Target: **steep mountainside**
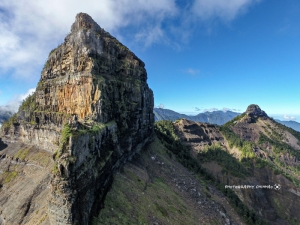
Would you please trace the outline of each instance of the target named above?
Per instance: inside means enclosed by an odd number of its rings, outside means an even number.
[[[221,224],[291,224],[295,225],[300,223],[300,217],[298,211],[300,205],[299,158],[297,154],[300,142],[300,133],[277,123],[256,105],[250,105],[244,113],[221,127],[210,124],[181,119],[174,122],[168,121],[158,121],[155,125],[155,130],[157,137],[144,151],[123,169],[116,177],[115,182],[104,203],[104,208],[94,220],[94,224]]]
[[[249,105],[247,111],[221,127],[193,122],[194,121],[180,120],[174,123],[176,134],[183,143],[192,149],[192,154],[197,158],[199,163],[209,171],[219,183],[230,186],[243,202],[248,207],[266,219],[272,224],[300,224],[300,217],[297,210],[300,206],[300,133],[284,126],[276,122],[272,119],[256,105]],[[252,185],[255,187],[241,188],[234,188],[233,185]],[[275,184],[280,184],[281,190],[275,190]],[[265,189],[255,185],[266,185]]]
[[[50,193],[49,186],[49,182],[51,178],[51,172],[53,168],[53,162],[51,153],[37,148],[37,147],[19,142],[13,143],[3,143],[0,137],[0,224],[49,224],[49,219],[47,215],[47,199]]]
[[[40,216],[38,223],[49,224],[88,224],[99,211],[103,199],[111,184],[113,173],[124,163],[143,148],[152,138],[154,118],[153,111],[153,94],[147,83],[147,75],[144,63],[127,48],[105,31],[87,14],[79,13],[68,35],[60,46],[50,52],[48,59],[41,73],[41,78],[34,94],[26,99],[14,116],[2,126],[2,146],[0,152],[0,181],[1,185],[0,196],[1,206],[4,210],[0,211],[0,222],[6,224],[32,224],[31,218],[35,215]],[[40,177],[48,186],[47,190],[38,180],[31,182],[23,174],[33,177]],[[16,208],[12,210],[15,198],[19,200],[20,208],[24,208],[24,214]],[[44,211],[39,210],[39,203],[35,203],[36,196],[43,201]],[[48,162],[43,165],[39,165],[35,162],[39,158]],[[29,192],[18,191],[17,187],[21,187]],[[41,170],[33,170],[33,165]],[[47,201],[41,196],[47,196]]]
[[[233,206],[230,205],[225,195],[221,192],[204,177],[199,177],[194,171],[190,171],[177,161],[177,155],[173,153],[156,137],[154,141],[149,145],[137,156],[130,162],[126,164],[122,170],[116,174],[112,188],[108,193],[104,204],[104,208],[100,213],[98,217],[94,219],[94,225],[99,224],[164,224],[177,225],[222,224],[241,225],[245,223],[242,217],[237,214]]]

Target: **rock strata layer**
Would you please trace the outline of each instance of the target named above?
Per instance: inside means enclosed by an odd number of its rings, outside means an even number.
[[[24,102],[12,120],[2,128],[3,138],[7,141],[19,141],[26,142],[53,153],[54,165],[48,200],[48,214],[51,224],[89,224],[100,209],[102,201],[112,181],[112,175],[119,167],[147,144],[152,137],[154,120],[153,107],[153,93],[147,84],[147,74],[143,63],[138,57],[102,28],[88,15],[80,12],[63,43],[51,51],[44,67],[35,93]]]

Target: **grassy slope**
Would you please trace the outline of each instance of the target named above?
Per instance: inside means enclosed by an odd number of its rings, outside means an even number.
[[[2,211],[2,215],[6,215],[7,224],[21,224],[21,220],[25,224],[36,224],[40,225],[45,224],[49,224],[49,220],[47,214],[47,195],[49,191],[47,187],[49,184],[50,175],[53,164],[50,152],[42,151],[32,146],[22,144],[22,143],[9,143],[4,149],[0,149],[0,158],[2,158],[0,161],[0,211]],[[5,161],[2,157],[6,157]]]
[[[173,159],[174,155],[169,152],[156,137],[155,141],[148,146],[147,150],[143,151],[140,156],[124,166],[123,171],[116,174],[112,188],[109,192],[104,203],[104,207],[97,218],[94,219],[93,224],[171,224],[223,224],[225,218],[220,217],[222,211],[226,211],[221,207],[217,206],[218,199],[221,199],[219,191],[214,191],[216,196],[210,192],[210,185],[204,180],[199,180],[189,171]],[[242,222],[229,205],[225,207],[230,217],[239,222]],[[151,157],[155,157],[154,161]],[[193,190],[198,190],[193,193]]]
[[[242,153],[242,163],[245,167],[249,166],[256,170],[256,176],[258,176],[259,171],[263,172],[264,174],[271,170],[273,171],[273,178],[276,178],[278,174],[281,174],[299,188],[300,185],[299,178],[300,165],[296,166],[288,166],[279,158],[284,154],[295,156],[299,161],[299,152],[284,141],[286,138],[283,134],[287,131],[300,141],[300,133],[273,121],[272,127],[269,122],[263,127],[264,132],[260,132],[259,140],[255,143],[246,141],[241,138],[230,129],[230,126],[234,126],[234,122],[242,118],[242,115],[222,126],[220,129],[222,133],[226,138],[229,143],[230,147],[236,146]],[[296,206],[291,207],[292,203],[298,197],[294,196],[290,196],[287,192],[274,198],[276,192],[269,200],[276,212],[278,216],[284,220],[290,224],[299,224],[299,219],[295,218],[296,213],[291,213]],[[268,157],[262,157],[252,154],[254,146],[260,148]],[[282,178],[275,182],[276,183],[284,182]],[[283,188],[286,192],[288,188],[284,186]],[[290,183],[288,187],[292,186]]]
[[[198,224],[202,218],[202,224],[222,224],[221,220],[215,214],[211,217],[200,216],[199,212],[184,194],[179,192],[170,185],[170,180],[165,175],[167,174],[165,168],[173,164],[175,156],[173,153],[178,154],[177,161],[185,165],[193,171],[198,168],[194,166],[194,161],[182,152],[177,152],[176,140],[173,144],[168,144],[167,142],[171,143],[176,139],[170,127],[161,130],[166,136],[166,142],[163,144],[157,139],[149,146],[147,150],[141,154],[138,164],[130,163],[125,166],[123,172],[117,174],[112,189],[108,194],[105,203],[105,207],[94,221],[94,224],[151,224],[156,222],[160,224]],[[209,162],[214,159],[231,173],[236,170],[235,166],[239,167],[239,174],[231,174],[238,177],[248,176],[247,172],[243,171],[244,166],[250,162],[243,162],[233,163],[231,158],[218,149],[209,149],[201,155],[204,160],[200,160],[203,164],[206,160]],[[202,185],[201,193],[206,195],[211,200],[217,199],[210,190],[214,188],[212,184],[211,178],[206,179],[204,172],[198,179]],[[242,141],[238,140],[240,147],[244,153],[249,153],[252,148]],[[229,209],[235,213],[232,217],[241,224],[243,223],[236,214],[233,209]],[[260,161],[255,164],[260,168],[266,166]],[[160,158],[160,162],[164,162],[164,166],[158,163],[157,158]],[[231,204],[235,205],[235,202],[230,199],[231,195],[229,197]],[[150,166],[156,161],[156,168]],[[150,160],[151,156],[156,156],[155,160]],[[246,208],[239,213],[243,214],[243,211],[247,212]],[[228,162],[231,166],[227,169]],[[172,147],[175,151],[171,152]],[[174,174],[169,177],[173,178]],[[245,154],[246,158],[249,154]],[[247,220],[250,217],[246,216]],[[221,161],[216,160],[220,158]]]
[[[150,221],[155,220],[159,221],[165,224],[197,224],[197,218],[194,217],[187,202],[182,197],[179,193],[174,192],[173,188],[167,184],[165,180],[155,174],[147,173],[147,169],[144,170],[132,164],[124,166],[122,173],[117,173],[112,188],[108,194],[105,201],[105,207],[101,212],[97,220],[96,218],[93,224],[149,224]],[[153,151],[161,157],[166,159],[169,157],[163,154],[164,148],[157,138],[149,147],[150,151]],[[149,160],[149,154],[141,154],[142,160],[151,163],[152,159]]]
[[[282,125],[274,121],[273,122],[275,127],[271,127],[268,123],[266,128],[264,126],[264,133],[260,132],[260,136],[257,143],[251,142],[244,140],[232,131],[230,127],[235,125],[233,124],[244,116],[243,114],[239,116],[220,127],[220,130],[228,142],[230,147],[237,147],[242,153],[242,159],[245,163],[243,164],[253,164],[255,167],[260,168],[267,166],[275,172],[275,174],[282,174],[291,181],[297,186],[300,187],[299,174],[300,176],[300,165],[297,167],[292,166],[288,166],[288,170],[284,162],[278,158],[283,154],[288,154],[295,158],[300,159],[300,155],[299,151],[293,148],[283,141],[283,133],[288,132],[300,141],[300,133]],[[263,150],[269,157],[268,159],[255,156],[253,149],[256,146]],[[266,151],[266,146],[272,145],[272,151]]]

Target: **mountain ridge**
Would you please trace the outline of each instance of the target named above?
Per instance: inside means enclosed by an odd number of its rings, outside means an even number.
[[[241,115],[241,113],[234,112],[229,110],[225,112],[221,110],[209,112],[205,112],[197,114],[198,115],[191,116],[184,114],[178,113],[170,109],[154,108],[153,113],[154,111],[155,117],[155,121],[164,120],[170,120],[175,121],[175,120],[183,118],[191,120],[197,122],[205,122],[213,124],[222,125],[239,115]],[[295,121],[284,121],[276,119],[274,120],[278,122],[299,132],[300,130],[300,123],[299,123]]]
[[[299,152],[300,148],[300,133],[284,126],[278,123],[271,118],[256,105],[250,105],[246,111],[234,119],[219,127],[219,126],[182,119],[173,122],[169,121],[160,121],[156,122],[159,126],[157,135],[162,138],[162,142],[168,142],[170,147],[175,145],[177,139],[191,149],[191,155],[198,160],[198,163],[208,171],[214,178],[213,184],[228,194],[225,189],[221,189],[226,185],[233,188],[234,193],[239,197],[245,205],[239,207],[247,207],[253,210],[272,224],[299,224],[300,218],[298,214],[295,210],[299,205],[300,175],[300,156]],[[234,189],[242,185],[257,187],[259,188]],[[272,190],[259,189],[264,186],[272,187]],[[249,224],[258,224],[258,222],[249,222]],[[170,143],[170,139],[174,139]],[[279,184],[280,189],[277,189]]]
[[[167,109],[154,108],[155,120],[155,121],[162,120],[170,120],[174,121],[178,119],[184,118],[192,120],[198,122],[203,122],[212,123],[216,124],[221,125],[234,118],[234,117],[239,115],[239,113],[229,111],[223,112],[225,111],[217,111],[200,113],[194,116],[190,116],[183,114],[178,113],[174,111]]]

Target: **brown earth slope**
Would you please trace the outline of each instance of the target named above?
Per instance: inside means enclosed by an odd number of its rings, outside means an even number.
[[[40,150],[33,146],[22,143],[12,143],[6,142],[6,144],[0,139],[1,146],[0,151],[0,224],[49,224],[49,219],[47,213],[47,200],[49,192],[49,184],[53,165],[52,154],[43,150]]]

